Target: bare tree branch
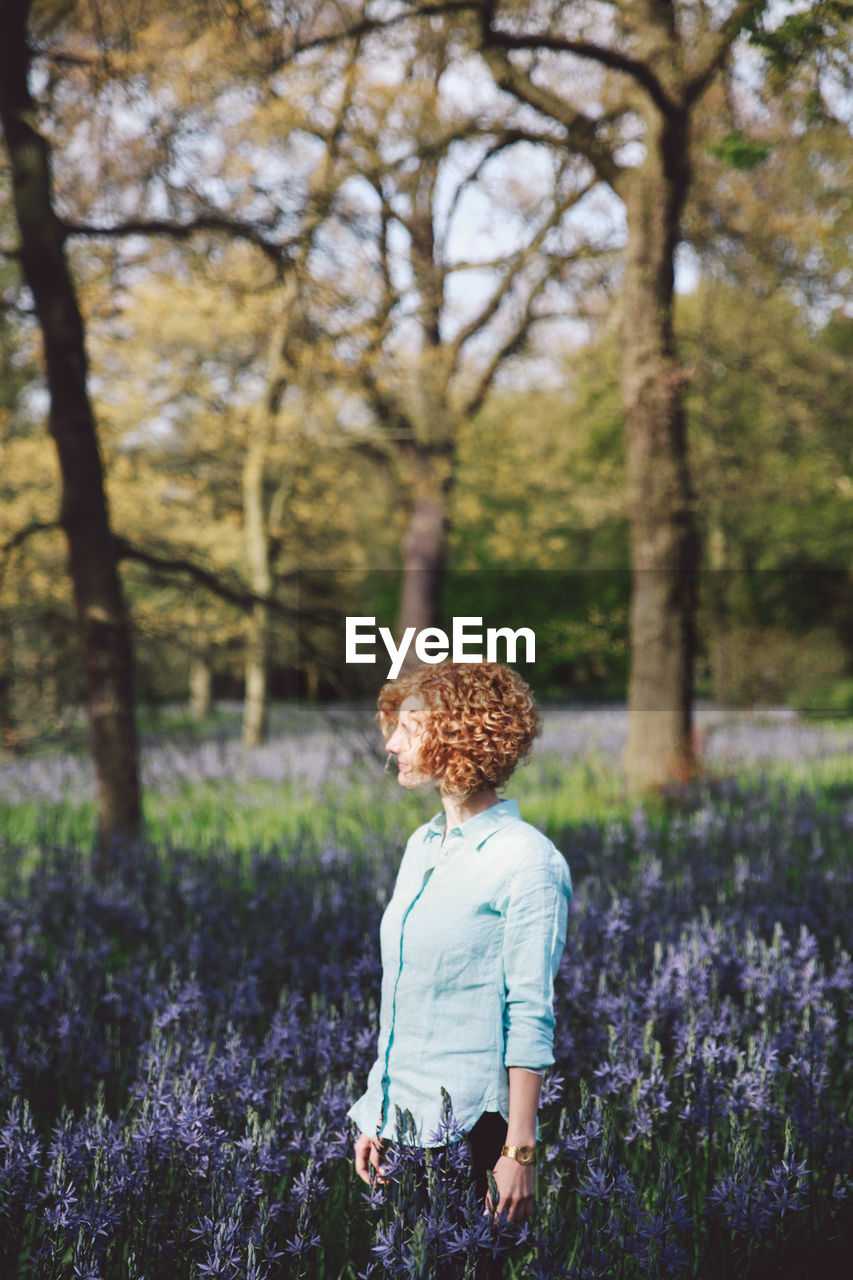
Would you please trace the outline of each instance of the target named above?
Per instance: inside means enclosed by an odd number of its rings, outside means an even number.
[[[381,173],[365,175],[376,193],[380,203],[379,235],[377,243],[379,268],[381,281],[381,295],[374,314],[371,319],[369,337],[360,359],[358,367],[368,380],[368,388],[373,398],[381,394],[371,370],[371,362],[376,359],[393,326],[394,313],[398,306],[400,299],[392,280],[389,232],[392,221],[396,221],[394,212],[382,182]]]
[[[451,223],[463,195],[468,188],[479,180],[486,165],[509,147],[521,141],[549,145],[559,145],[559,140],[550,135],[529,130],[514,128],[505,130],[500,136],[484,153],[470,172],[456,187],[446,217],[447,225]]]
[[[376,32],[398,27],[416,18],[437,17],[455,13],[476,12],[480,7],[480,0],[444,0],[444,2],[420,4],[411,10],[388,16],[375,18],[363,16],[355,22],[332,29],[321,35],[297,42],[273,62],[273,69],[279,69],[303,53],[337,44],[346,39],[361,38]]]
[[[550,89],[536,84],[527,73],[522,71],[512,63],[506,51],[498,48],[485,48],[483,54],[499,87],[519,100],[555,120],[567,130],[572,147],[589,161],[601,179],[615,189],[618,185],[622,171],[611,150],[600,138],[597,121],[576,108]]]
[[[259,224],[243,222],[220,214],[207,213],[199,215],[185,224],[162,219],[132,219],[122,223],[107,225],[99,225],[61,220],[61,226],[64,237],[78,236],[110,238],[119,238],[130,235],[164,236],[181,240],[189,239],[197,233],[207,231],[221,232],[250,242],[266,255],[280,272],[289,264],[293,242],[278,244],[266,238],[259,228]]]
[[[164,555],[141,548],[122,536],[115,535],[113,539],[117,561],[130,560],[170,576],[185,576],[219,598],[246,611],[260,603],[292,621],[299,620],[300,609],[289,607],[276,598],[257,594],[240,586],[229,584],[210,571],[186,558]],[[297,577],[296,573],[282,575],[281,581],[287,581]]]
[[[487,3],[481,7],[481,37],[484,50],[501,49],[507,52],[514,50],[530,50],[568,53],[597,62],[601,65],[628,75],[646,91],[666,117],[678,106],[669,95],[649,64],[613,48],[583,39],[573,39],[544,32],[512,33],[493,27],[496,3]]]
[[[89,56],[81,54],[72,54],[60,49],[39,49],[37,53],[39,58],[58,65],[90,68],[94,66],[102,65],[105,61],[103,53],[96,56]]]
[[[495,271],[506,267],[508,262],[507,255],[500,255],[492,259],[476,260],[462,260],[450,263],[443,268],[444,276],[470,271]]]
[[[500,346],[494,351],[491,359],[464,403],[463,413],[467,417],[472,417],[480,410],[499,370],[506,361],[521,350],[530,333],[532,326],[548,319],[563,318],[563,313],[548,313],[534,314],[534,305],[537,298],[541,296],[546,286],[553,278],[552,272],[545,272],[528,295],[524,309],[516,325]]]
[[[717,31],[707,33],[700,42],[695,57],[691,60],[693,65],[687,77],[685,97],[687,102],[693,102],[704,90],[724,59],[727,52],[738,36],[753,13],[766,7],[766,0],[741,0]]]
[[[217,597],[245,611],[260,603],[291,621],[298,621],[302,615],[299,609],[289,607],[276,598],[260,596],[240,586],[230,584],[202,566],[184,557],[165,555],[142,548],[120,535],[113,535],[117,562],[130,559],[169,577],[187,577]],[[63,528],[60,521],[33,521],[20,529],[0,547],[0,579],[5,572],[10,555],[35,535],[44,532],[55,532]],[[281,576],[280,581],[287,582],[299,576],[295,572]]]
[[[20,547],[34,535],[43,532],[54,532],[62,527],[60,521],[51,521],[47,522],[33,521],[20,529],[5,543],[0,548],[0,580],[4,574],[8,560],[12,553]]]
[[[566,212],[577,204],[597,184],[597,177],[561,201],[555,201],[555,206],[550,216],[543,224],[535,236],[516,257],[503,279],[477,315],[461,329],[451,345],[451,369],[457,366],[462,346],[482,330],[497,312],[501,304],[511,291],[521,271],[539,252],[549,232],[558,226]]]

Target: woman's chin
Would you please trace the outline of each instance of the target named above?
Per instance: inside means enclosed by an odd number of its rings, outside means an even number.
[[[398,769],[397,782],[403,787],[407,789],[413,789],[427,785],[430,781],[430,777],[404,767]]]

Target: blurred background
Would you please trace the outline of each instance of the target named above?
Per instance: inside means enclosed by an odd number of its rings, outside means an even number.
[[[634,21],[599,4],[529,11],[536,41],[483,36],[477,10],[389,24],[356,7],[157,5],[138,10],[45,4],[6,26],[30,75],[16,102],[7,81],[0,214],[0,742],[7,762],[47,747],[83,749],[98,657],[80,660],[79,621],[87,609],[126,610],[142,724],[213,725],[226,702],[228,734],[257,749],[270,734],[269,707],[329,707],[373,699],[386,669],[343,663],[344,617],[365,614],[390,627],[448,625],[454,615],[482,616],[484,625],[534,628],[537,664],[522,668],[543,701],[624,704],[643,627],[630,613],[642,581],[677,565],[691,591],[665,591],[646,617],[675,618],[684,638],[676,683],[632,700],[671,699],[691,736],[691,770],[701,750],[692,701],[738,709],[772,704],[823,719],[853,716],[853,464],[850,417],[850,94],[842,11],[818,5],[808,22],[758,6],[730,32],[704,6],[676,5],[668,71],[645,70]],[[92,559],[75,588],[66,542],[73,464],[61,468],[47,430],[80,387],[46,381],[41,347],[48,310],[32,268],[52,255],[28,237],[13,123],[33,118],[53,186],[43,194],[89,356],[85,393],[104,470],[106,558],[120,572],[120,606],[82,598],[100,573]],[[677,388],[670,408],[637,407],[653,379]],[[75,497],[84,512],[104,505],[94,470]],[[658,128],[674,118],[676,72],[683,80],[681,129]],[[525,9],[507,5],[502,32],[518,32]],[[658,290],[638,298],[641,273],[657,272]],[[659,534],[670,549],[642,559]]]

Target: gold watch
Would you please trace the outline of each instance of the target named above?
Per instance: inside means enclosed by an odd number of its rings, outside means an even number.
[[[534,1146],[525,1146],[503,1145],[501,1155],[514,1159],[522,1165],[526,1166],[533,1165],[535,1158],[535,1150]]]

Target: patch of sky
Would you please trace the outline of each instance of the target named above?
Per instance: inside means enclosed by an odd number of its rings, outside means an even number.
[[[693,293],[699,286],[701,274],[701,268],[699,258],[693,247],[685,242],[680,242],[676,248],[675,257],[675,278],[674,283],[676,292],[683,294]]]

